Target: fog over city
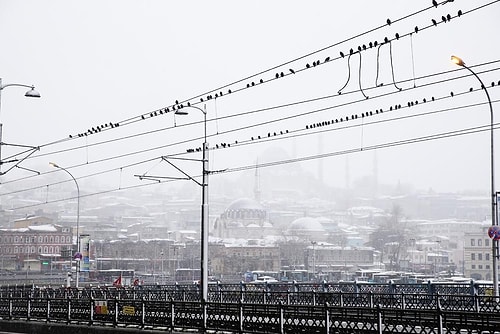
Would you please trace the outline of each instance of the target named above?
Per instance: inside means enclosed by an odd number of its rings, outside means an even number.
[[[470,72],[450,62],[451,55],[458,55],[477,72],[488,87],[494,109],[498,109],[500,47],[495,38],[500,7],[496,0],[446,1],[433,5],[432,1],[356,1],[344,2],[254,1],[246,3],[230,1],[139,2],[135,1],[0,1],[0,26],[1,30],[0,75],[3,85],[14,83],[34,85],[41,99],[24,98],[25,87],[6,87],[2,92],[0,120],[3,126],[2,167],[1,206],[22,214],[46,209],[45,203],[68,200],[68,194],[59,194],[60,187],[72,187],[67,175],[49,165],[49,161],[66,168],[79,180],[81,193],[91,197],[103,193],[120,196],[120,188],[135,192],[199,194],[199,186],[188,180],[171,180],[188,175],[200,180],[203,125],[202,109],[206,108],[210,186],[210,193],[227,197],[228,202],[239,197],[253,197],[256,184],[260,185],[262,200],[271,200],[277,191],[289,189],[310,198],[323,198],[336,191],[355,188],[368,197],[413,192],[470,193],[484,197],[487,204],[490,189],[489,111],[486,96]],[[193,159],[168,161],[165,155]],[[190,115],[173,115],[180,106]],[[8,200],[14,196],[25,201],[13,203]]]
[[[0,0],[0,328],[8,332],[67,332],[72,325],[78,331],[157,331],[321,333],[340,332],[499,333],[500,189],[500,0],[306,0],[181,0]]]

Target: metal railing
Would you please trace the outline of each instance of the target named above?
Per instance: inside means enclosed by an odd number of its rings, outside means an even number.
[[[85,324],[93,326],[150,328],[170,330],[179,329],[198,329],[230,332],[267,333],[335,333],[339,332],[352,333],[453,333],[463,331],[470,333],[500,333],[500,299],[490,296],[471,295],[411,294],[400,293],[392,294],[366,292],[303,292],[309,296],[313,296],[306,304],[303,297],[298,303],[289,295],[277,292],[260,293],[250,302],[240,300],[236,302],[207,302],[166,299],[147,299],[145,295],[135,298],[125,298],[121,295],[96,297],[81,293],[74,295],[68,294],[64,297],[33,292],[22,295],[12,293],[8,296],[0,296],[0,317],[5,320],[15,320],[55,322],[70,324]],[[302,292],[293,292],[299,296]]]
[[[340,292],[349,293],[409,294],[446,295],[487,295],[492,292],[492,285],[472,281],[463,283],[453,283],[431,282],[416,284],[375,283],[357,282],[329,283],[300,283],[296,282],[284,283],[265,283],[261,284],[243,283],[229,284],[217,282],[209,285],[208,301],[219,302],[228,302],[251,301],[261,295],[280,295],[281,300],[293,300],[301,304],[310,304],[315,294]],[[198,301],[200,289],[198,284],[169,284],[167,285],[143,285],[127,287],[103,286],[89,286],[77,288],[70,288],[46,286],[24,285],[8,285],[0,286],[0,297],[5,296],[48,296],[52,298],[69,296],[73,298],[83,297],[132,299],[143,298],[150,300],[167,300]]]

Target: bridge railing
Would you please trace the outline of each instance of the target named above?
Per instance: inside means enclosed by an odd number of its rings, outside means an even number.
[[[228,284],[219,283],[209,284],[208,301],[213,302],[281,302],[303,304],[314,304],[319,293],[360,293],[403,294],[454,295],[487,295],[491,290],[491,284],[479,284],[472,281],[468,283],[449,283],[431,282],[419,284],[398,284],[390,283],[380,284],[360,282],[324,283],[296,283],[298,282],[257,284],[248,283]],[[9,286],[0,286],[0,297],[24,297],[28,296],[43,298],[95,298],[106,299],[110,298],[127,299],[197,301],[200,297],[200,287],[196,284],[171,284],[169,285],[157,285],[125,287],[103,286],[90,286],[77,288],[49,287],[39,287],[31,285]]]
[[[418,333],[451,333],[443,328],[450,328],[458,332],[472,328],[480,332],[500,329],[500,303],[497,297],[473,295],[409,294],[401,293],[395,294],[375,293],[315,292],[311,291],[306,294],[314,297],[314,303],[289,303],[283,300],[273,300],[250,302],[213,302],[162,300],[151,300],[144,298],[121,299],[119,295],[111,298],[97,298],[84,296],[57,298],[34,296],[21,296],[0,297],[0,319],[16,320],[75,323],[97,326],[131,326],[143,328],[188,329],[209,329],[227,331],[260,333],[264,332],[285,333],[305,332],[310,333],[327,333],[341,330],[356,331],[360,325],[365,331],[358,331],[362,333],[380,332],[389,333],[396,332],[397,326],[417,326],[429,329]]]

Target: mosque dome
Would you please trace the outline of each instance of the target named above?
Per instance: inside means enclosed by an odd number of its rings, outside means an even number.
[[[239,210],[264,210],[264,208],[256,201],[252,199],[248,198],[241,198],[234,201],[230,204],[226,210],[226,211]]]
[[[323,226],[316,218],[308,217],[303,217],[295,220],[291,223],[288,229],[291,232],[324,232],[325,230]]]
[[[239,219],[262,219],[266,218],[267,212],[258,202],[252,199],[248,198],[242,198],[234,201],[228,206],[223,215],[228,218]]]

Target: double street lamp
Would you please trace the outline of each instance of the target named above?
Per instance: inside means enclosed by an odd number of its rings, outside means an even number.
[[[460,58],[456,56],[451,56],[451,61],[457,65],[463,67],[473,74],[476,79],[480,82],[481,86],[485,93],[488,101],[490,114],[490,158],[491,196],[492,226],[498,226],[496,207],[495,179],[494,158],[494,116],[492,102],[488,90],[481,79],[472,69],[465,65],[465,62]],[[498,240],[492,239],[492,256],[493,294],[495,297],[499,296],[498,291]]]
[[[202,301],[207,301],[208,293],[208,173],[209,175],[208,166],[208,157],[206,152],[208,147],[207,138],[207,118],[206,105],[203,109],[196,106],[190,106],[180,109],[175,110],[175,115],[185,115],[189,114],[183,109],[187,108],[195,108],[202,112],[204,117],[204,140],[202,150],[202,184],[201,182],[202,192],[201,217],[201,271],[201,283],[200,285]]]
[[[75,183],[77,190],[77,208],[76,229],[77,249],[75,255],[71,254],[71,268],[72,266],[73,255],[76,261],[76,281],[75,285],[78,289],[79,283],[79,270],[81,257],[80,248],[79,222],[80,218],[80,191],[78,183],[74,176],[66,169],[52,162],[49,162],[49,165],[62,170],[68,174],[69,174]]]
[[[26,97],[29,97],[40,98],[41,96],[39,92],[35,90],[33,85],[28,85],[15,83],[9,84],[2,84],[2,78],[0,78],[0,113],[1,111],[1,98],[2,90],[8,87],[22,87],[31,88],[25,94]],[[1,152],[1,145],[3,144],[2,139],[2,126],[3,126],[1,122],[0,123],[0,169],[2,164],[1,157],[2,159]],[[0,172],[0,175],[4,174]]]

